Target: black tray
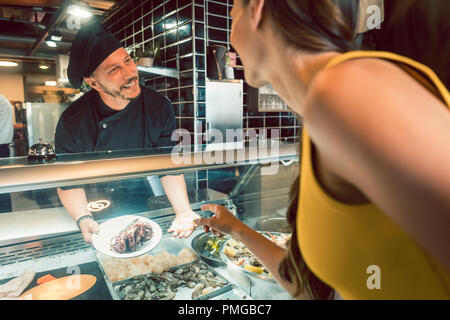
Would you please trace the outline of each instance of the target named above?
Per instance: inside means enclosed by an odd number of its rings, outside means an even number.
[[[187,265],[196,264],[202,264],[218,278],[227,283],[222,287],[217,288],[213,291],[207,294],[198,297],[194,299],[190,298],[193,290],[184,285],[178,288],[178,291],[174,299],[174,300],[208,300],[218,296],[224,293],[233,289],[233,285],[225,278],[218,274],[214,269],[204,262],[199,259],[195,261],[170,268],[169,271],[174,271]],[[100,261],[99,264],[110,292],[114,300],[121,300],[116,288],[127,282],[133,281],[133,277],[114,282],[109,281],[101,266]],[[137,276],[137,277],[146,276],[144,275]]]
[[[93,287],[81,294],[69,300],[113,300],[106,283],[103,274],[98,265],[96,261],[91,262],[79,265],[50,270],[42,272],[37,272],[33,280],[23,292],[25,292],[30,289],[38,285],[37,283],[37,279],[48,274],[49,274],[56,278],[60,278],[68,276],[73,275],[75,268],[79,268],[81,274],[86,274],[95,276],[97,280]],[[0,284],[3,284],[14,278],[0,280]]]

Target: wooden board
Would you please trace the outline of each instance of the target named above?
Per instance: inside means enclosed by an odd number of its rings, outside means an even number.
[[[91,275],[71,275],[44,283],[33,288],[27,291],[21,295],[21,299],[28,300],[68,300],[77,296],[89,290],[97,281],[96,277]]]

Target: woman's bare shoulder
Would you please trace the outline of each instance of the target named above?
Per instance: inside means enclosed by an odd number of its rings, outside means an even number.
[[[338,131],[352,128],[367,135],[373,135],[382,129],[382,124],[398,126],[402,125],[416,127],[419,122],[425,130],[427,125],[423,121],[423,117],[444,119],[450,115],[445,104],[430,92],[420,83],[394,63],[380,59],[369,59],[352,60],[322,71],[316,76],[311,85],[304,108],[304,115],[305,121],[310,127],[312,136],[316,131],[323,131],[323,126],[335,126]],[[376,118],[378,125],[373,124]]]
[[[327,169],[358,189],[373,203],[403,228],[421,244],[450,268],[450,252],[441,245],[450,241],[448,226],[450,222],[450,148],[445,148],[450,140],[450,113],[447,107],[413,78],[392,63],[374,59],[362,59],[344,63],[324,71],[317,76],[309,92],[304,109],[304,122],[317,151],[328,165]],[[432,212],[433,219],[429,219]]]
[[[393,94],[398,99],[406,101],[414,99],[414,96],[432,97],[432,95],[419,83],[398,66],[392,62],[381,59],[369,58],[362,58],[344,62],[331,68],[325,69],[318,73],[311,85],[309,98],[316,99],[327,102],[330,107],[338,107],[340,102],[348,104],[348,100],[357,99],[382,103]]]

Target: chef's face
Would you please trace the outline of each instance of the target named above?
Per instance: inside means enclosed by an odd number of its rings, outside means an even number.
[[[86,79],[87,83],[96,90],[107,95],[125,100],[130,100],[136,98],[140,93],[139,80],[137,68],[134,62],[124,48],[119,48],[104,60],[94,72],[92,76]]]

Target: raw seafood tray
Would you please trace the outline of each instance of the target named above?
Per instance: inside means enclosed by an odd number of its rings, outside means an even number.
[[[114,282],[110,281],[103,269],[99,260],[98,263],[102,272],[108,288],[114,300],[124,300],[128,285],[133,289],[137,287],[143,290],[138,290],[141,295],[144,291],[144,297],[139,297],[138,293],[134,296],[129,296],[126,298],[135,298],[141,300],[151,299],[166,300],[170,299],[177,300],[209,300],[234,289],[233,285],[226,279],[219,274],[211,267],[200,260],[173,267],[160,275],[152,273],[145,274]],[[210,291],[204,294],[192,297],[195,290],[198,294],[198,290],[202,291],[207,288],[206,284],[202,289],[198,282],[191,283],[192,288],[187,286],[190,279],[195,279],[194,275],[187,275],[189,280],[181,280],[185,282],[176,288],[176,290],[158,290],[158,283],[157,279],[163,278],[166,283],[172,281],[173,275],[176,274],[180,277],[189,272],[193,265],[201,266],[201,273],[209,278],[213,277],[222,286],[214,288]],[[159,296],[152,296],[156,292],[151,292],[152,297],[147,295],[149,290],[147,284],[153,282],[158,292],[161,291]],[[168,272],[172,275],[167,277]],[[171,295],[166,293],[171,291]],[[236,298],[240,298],[238,294]],[[169,280],[164,279],[169,277]]]

